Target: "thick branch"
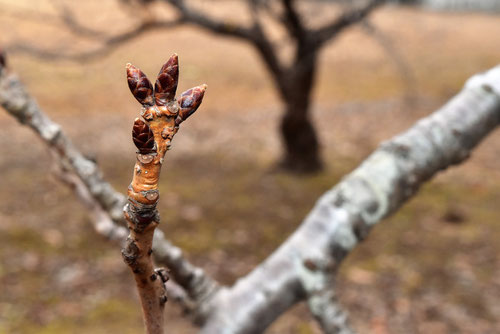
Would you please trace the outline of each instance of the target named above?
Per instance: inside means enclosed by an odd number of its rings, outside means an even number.
[[[99,38],[97,39],[107,38],[107,35],[105,31],[96,30],[88,27],[82,24],[78,21],[73,13],[68,6],[62,3],[58,3],[54,5],[56,5],[58,10],[59,15],[58,17],[70,31],[79,36],[91,38]]]
[[[188,6],[184,0],[163,0],[163,2],[168,3],[177,9],[183,22],[193,24],[217,34],[243,39],[251,43],[262,57],[268,69],[273,75],[274,78],[281,77],[283,72],[283,67],[278,58],[275,50],[272,44],[264,33],[256,16],[255,10],[257,10],[258,4],[250,0],[249,6],[253,12],[254,21],[252,26],[246,27],[227,21],[220,21],[210,17],[206,14]],[[278,82],[278,88],[281,90],[280,84]]]
[[[299,228],[266,260],[245,277],[241,278],[233,287],[221,289],[214,297],[212,303],[213,312],[203,330],[204,333],[260,333],[280,315],[301,299],[312,298],[305,287],[311,268],[320,267],[322,263],[333,263],[332,271],[336,269],[346,255],[366,236],[372,226],[398,209],[414,194],[422,184],[440,171],[465,160],[476,145],[500,124],[500,66],[485,74],[471,79],[460,93],[441,109],[419,122],[406,132],[384,143],[354,171],[335,187],[322,196]]]

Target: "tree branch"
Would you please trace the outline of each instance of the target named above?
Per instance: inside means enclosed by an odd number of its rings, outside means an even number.
[[[295,0],[282,0],[283,7],[285,11],[284,20],[285,26],[287,27],[290,34],[292,36],[297,40],[298,44],[303,44],[309,37],[307,32],[301,21],[300,17],[295,8]]]
[[[333,21],[333,22],[315,30],[311,30],[311,36],[314,36],[314,42],[313,44],[315,48],[318,48],[330,40],[335,37],[345,29],[361,21],[365,18],[374,10],[380,6],[385,3],[385,0],[369,0],[364,6],[345,12]]]
[[[361,27],[364,31],[375,39],[383,49],[389,58],[393,60],[396,67],[399,72],[406,87],[406,94],[408,98],[412,97],[415,93],[416,87],[416,81],[415,76],[411,67],[406,60],[404,56],[400,53],[398,49],[394,44],[389,37],[382,32],[372,23],[367,19],[366,19],[361,22]]]
[[[74,14],[69,7],[64,4],[60,2],[53,2],[57,7],[59,15],[57,16],[64,24],[70,31],[79,36],[97,39],[104,39],[108,38],[107,34],[103,31],[95,30],[81,24],[76,18]]]
[[[48,147],[60,167],[62,173],[56,175],[70,186],[81,201],[90,211],[96,231],[104,237],[123,241],[128,232],[125,227],[123,215],[123,208],[126,202],[126,198],[103,179],[102,173],[96,163],[83,156],[62,130],[59,124],[52,121],[40,108],[34,98],[30,96],[17,76],[7,70],[2,64],[6,63],[4,53],[0,51],[0,96],[0,104],[7,112],[21,123],[30,127]],[[168,267],[173,278],[181,287],[185,289],[190,300],[185,302],[189,309],[198,314],[204,307],[204,299],[218,289],[218,284],[206,275],[204,271],[188,262],[180,249],[169,242],[161,231],[157,230],[154,235],[153,251],[157,262]]]
[[[203,329],[202,333],[260,333],[280,315],[296,303],[306,298],[310,290],[305,283],[309,280],[307,273],[313,268],[321,268],[323,263],[333,263],[332,271],[336,269],[344,258],[368,233],[377,222],[393,213],[415,194],[419,187],[438,172],[467,159],[472,149],[488,134],[500,124],[500,66],[484,74],[473,77],[459,94],[437,112],[421,120],[407,131],[384,143],[355,170],[345,177],[343,181],[322,196],[298,229],[272,254],[261,264],[231,287],[220,289],[211,302],[213,311]]]
[[[248,40],[254,40],[253,29],[239,25],[233,22],[225,21],[220,21],[210,17],[204,13],[200,12],[193,8],[188,6],[184,0],[162,0],[162,1],[171,5],[178,10],[180,16],[184,22],[188,22],[209,30],[214,33]]]
[[[67,53],[61,50],[50,50],[42,49],[30,46],[24,43],[15,43],[7,46],[8,51],[11,53],[21,53],[31,55],[48,61],[52,61],[64,59],[82,61],[88,61],[109,54],[123,44],[136,38],[150,31],[161,29],[177,27],[183,23],[182,19],[178,19],[171,21],[154,21],[144,22],[128,31],[109,37],[103,39],[100,46],[95,49],[83,52]]]
[[[336,276],[335,263],[332,261],[327,262],[315,261],[306,261],[300,273],[299,277],[302,285],[305,291],[307,302],[311,313],[318,322],[325,334],[352,334],[355,332],[349,327],[347,313],[342,309],[339,303],[334,289],[335,285],[335,274]]]
[[[48,146],[49,150],[54,161],[55,169],[53,174],[62,182],[71,188],[81,202],[86,207],[92,218],[91,221],[96,232],[110,240],[121,242],[125,240],[128,232],[126,228],[122,226],[118,226],[111,218],[108,212],[104,210],[98,201],[93,197],[85,183],[74,173],[71,167],[66,159],[61,159],[57,150],[53,146]]]
[[[168,3],[178,10],[181,20],[186,23],[190,23],[198,26],[217,34],[243,39],[251,43],[262,57],[269,71],[273,74],[273,78],[282,77],[283,71],[283,67],[279,60],[273,47],[261,28],[255,12],[259,4],[253,0],[249,0],[248,4],[253,12],[254,21],[252,27],[246,27],[230,22],[221,21],[211,18],[207,15],[188,6],[184,0],[161,0],[165,3]],[[282,89],[278,81],[276,82],[280,92]]]

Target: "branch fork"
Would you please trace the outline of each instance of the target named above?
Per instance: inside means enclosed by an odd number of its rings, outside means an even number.
[[[159,199],[158,181],[165,154],[170,149],[173,138],[178,131],[180,124],[196,111],[201,103],[206,89],[206,85],[192,88],[181,94],[179,98],[175,99],[178,80],[178,58],[175,53],[163,66],[158,75],[154,88],[152,84],[142,71],[130,64],[126,65],[128,85],[133,95],[143,107],[141,113],[142,118],[136,118],[133,126],[132,133],[133,142],[138,148],[132,181],[128,189],[128,201],[124,208],[124,214],[130,233],[122,252],[122,256],[133,272],[142,304],[144,320],[146,325],[147,333],[163,333],[163,310],[167,297],[165,283],[168,279],[167,271],[163,269],[154,269],[153,261],[151,256],[154,232],[160,222],[159,212],[156,207]]]

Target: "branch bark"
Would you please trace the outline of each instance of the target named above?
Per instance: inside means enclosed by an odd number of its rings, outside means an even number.
[[[348,322],[348,315],[342,308],[339,303],[335,292],[335,274],[336,276],[335,264],[333,261],[325,262],[318,262],[306,261],[304,264],[306,270],[301,271],[300,280],[307,297],[307,303],[311,313],[326,334],[355,334]]]
[[[500,124],[500,66],[484,74],[471,78],[463,90],[447,104],[429,117],[423,119],[407,131],[384,143],[355,170],[345,177],[343,181],[322,196],[299,228],[272,254],[261,264],[231,287],[220,289],[211,302],[213,309],[201,333],[260,333],[280,315],[297,302],[307,299],[311,302],[315,296],[307,286],[310,280],[311,268],[321,268],[323,263],[332,263],[331,270],[335,270],[344,258],[368,233],[371,228],[382,219],[394,212],[413,196],[422,184],[440,171],[465,160],[476,145]]]
[[[164,306],[167,300],[165,283],[168,279],[165,269],[154,269],[152,254],[153,235],[160,222],[159,212],[156,207],[159,199],[159,184],[160,173],[166,152],[170,149],[171,142],[178,131],[180,124],[196,111],[203,99],[206,85],[193,88],[183,93],[178,100],[174,99],[177,87],[179,70],[178,57],[174,54],[161,69],[154,87],[143,72],[130,64],[127,64],[127,79],[131,92],[143,107],[141,114],[145,121],[136,118],[132,133],[134,143],[138,149],[132,181],[128,189],[128,201],[124,209],[124,214],[130,233],[122,251],[123,259],[129,266],[134,276],[141,301],[145,325],[148,333],[153,334],[162,334],[164,330]]]

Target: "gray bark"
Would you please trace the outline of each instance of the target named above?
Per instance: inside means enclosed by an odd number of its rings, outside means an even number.
[[[260,333],[279,316],[297,302],[308,298],[313,313],[318,317],[328,317],[331,312],[325,312],[314,299],[310,285],[315,285],[319,274],[331,275],[343,259],[367,234],[375,224],[395,211],[413,195],[423,183],[440,171],[465,160],[476,145],[500,123],[500,66],[485,74],[473,77],[462,91],[447,104],[429,117],[423,119],[407,131],[384,143],[356,169],[344,178],[339,184],[323,195],[298,229],[264,262],[230,288],[223,288],[212,298],[212,310],[201,333]]]

